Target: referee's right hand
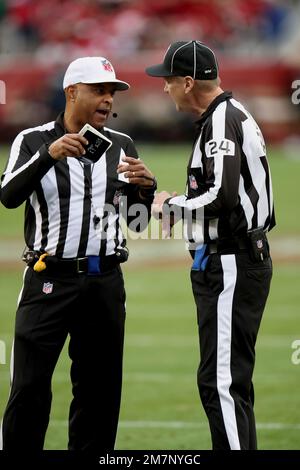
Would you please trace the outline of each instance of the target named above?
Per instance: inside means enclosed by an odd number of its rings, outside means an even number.
[[[51,157],[56,160],[61,160],[67,157],[80,157],[86,153],[83,145],[87,145],[88,143],[87,139],[81,135],[77,134],[66,134],[61,137],[55,141],[49,146],[48,151]]]

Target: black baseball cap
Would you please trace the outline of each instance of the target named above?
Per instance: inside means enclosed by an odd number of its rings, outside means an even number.
[[[214,52],[208,47],[199,41],[195,40],[188,41],[180,41],[172,43],[167,50],[162,64],[154,65],[146,68],[146,73],[150,76],[157,77],[186,76],[190,76],[197,80],[212,80],[218,77],[218,64]]]

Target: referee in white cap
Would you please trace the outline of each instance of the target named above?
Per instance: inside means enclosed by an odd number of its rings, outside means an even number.
[[[134,217],[127,214],[135,203],[145,218],[139,217],[139,224],[132,224],[132,229],[143,230],[148,224],[150,208],[156,186],[154,177],[138,157],[133,141],[129,136],[105,126],[106,122],[112,111],[115,92],[129,89],[127,82],[117,79],[112,64],[105,57],[84,57],[73,61],[66,71],[63,84],[66,98],[66,107],[56,120],[21,132],[14,141],[2,179],[1,202],[8,208],[14,208],[26,201],[25,218],[25,263],[24,283],[18,300],[12,361],[11,391],[3,419],[3,449],[9,451],[38,451],[42,449],[49,420],[52,396],[51,387],[52,374],[65,341],[69,335],[69,354],[71,361],[72,400],[69,413],[69,435],[68,450],[83,450],[96,453],[114,448],[119,414],[122,379],[122,364],[125,312],[125,290],[120,264],[128,258],[125,235],[120,224],[121,215],[129,224]],[[91,145],[79,132],[86,123],[104,136]],[[101,155],[97,153],[97,148],[110,141],[112,145]],[[118,172],[119,165],[126,167],[125,175]]]

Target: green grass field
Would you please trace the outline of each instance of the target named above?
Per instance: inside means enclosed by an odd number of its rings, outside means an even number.
[[[174,241],[130,241],[132,257],[124,268],[127,291],[127,315],[124,366],[124,384],[117,449],[210,449],[210,436],[207,421],[199,400],[196,383],[196,371],[199,359],[196,317],[189,279],[189,260],[181,257],[178,263],[174,263]],[[298,213],[300,161],[286,159],[279,149],[270,153],[278,225],[270,237],[276,249],[274,256],[274,278],[257,345],[257,356],[254,380],[256,391],[256,412],[259,449],[300,449],[300,436],[299,377],[300,367],[291,363],[292,342],[300,337],[299,306],[300,251],[299,247],[300,225]],[[0,365],[0,416],[4,409],[9,389],[9,354],[13,330],[16,300],[22,283],[22,265],[9,264],[7,260],[19,260],[20,253],[16,247],[22,247],[22,208],[10,212],[0,207],[0,340],[6,343],[6,364]],[[139,149],[142,157],[158,177],[160,189],[183,191],[185,182],[185,170],[190,149],[183,147],[153,147],[140,145]],[[47,435],[46,449],[65,449],[67,441],[67,420],[71,391],[69,376],[69,362],[65,348],[56,369],[53,381],[53,402],[51,420]],[[166,261],[169,252],[170,262],[160,263],[159,255],[162,251]],[[148,257],[140,259],[134,252],[150,252]],[[5,164],[3,151],[0,168]],[[184,251],[184,246],[179,243],[179,251]],[[152,262],[156,252],[157,264]]]

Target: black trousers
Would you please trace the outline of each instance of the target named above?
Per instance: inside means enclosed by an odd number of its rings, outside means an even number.
[[[197,377],[200,397],[209,421],[213,449],[257,449],[255,420],[253,408],[254,402],[254,393],[252,379],[255,360],[255,344],[263,312],[268,295],[272,273],[272,263],[270,258],[257,262],[253,262],[247,253],[221,255],[217,254],[210,255],[205,272],[192,270],[191,275],[193,291],[197,309],[201,358]]]
[[[48,424],[52,397],[51,388],[51,380],[54,369],[68,334],[70,335],[69,354],[72,362],[71,375],[73,397],[69,413],[69,450],[83,450],[95,452],[114,449],[120,407],[125,310],[125,293],[122,273],[119,266],[99,276],[89,276],[85,274],[77,274],[72,276],[50,275],[45,271],[37,273],[28,267],[24,280],[24,285],[16,316],[12,383],[10,396],[3,419],[3,450],[16,450],[37,451],[42,449]]]

